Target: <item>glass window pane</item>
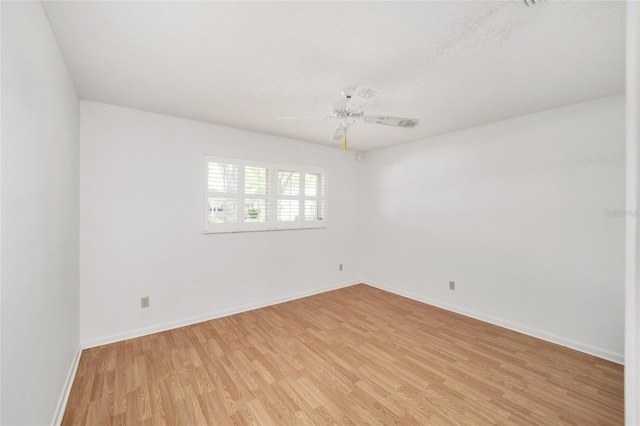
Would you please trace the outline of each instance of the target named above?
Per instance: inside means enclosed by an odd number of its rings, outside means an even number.
[[[237,200],[232,198],[208,198],[208,223],[224,223],[237,222]]]
[[[323,196],[322,180],[322,176],[318,174],[311,174],[307,173],[305,176],[305,196]]]
[[[238,185],[238,167],[237,165],[208,162],[208,191],[228,193],[237,193]]]
[[[298,220],[299,214],[299,202],[296,200],[278,200],[277,221],[294,221]]]
[[[312,200],[305,200],[305,210],[304,212],[305,216],[305,220],[324,220],[324,204],[322,201]]]
[[[247,166],[245,169],[245,193],[248,194],[264,195],[268,194],[269,190],[269,169],[267,168]]]
[[[278,170],[278,195],[300,196],[300,173],[291,171]]]
[[[269,218],[269,213],[268,209],[269,205],[268,200],[264,199],[245,199],[245,222],[267,222]]]

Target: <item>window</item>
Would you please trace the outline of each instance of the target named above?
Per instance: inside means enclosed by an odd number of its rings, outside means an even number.
[[[305,220],[315,221],[316,220],[323,220],[324,216],[324,179],[322,174],[316,173],[305,173],[305,182],[304,186],[305,190],[304,199],[304,210]]]
[[[277,219],[278,222],[294,222],[299,220],[300,202],[300,173],[296,171],[284,170],[278,170],[278,197],[277,202],[278,206]]]
[[[282,166],[274,164],[253,162],[205,155],[205,184],[204,197],[205,213],[204,228],[205,232],[230,232],[310,228],[324,227],[326,223],[325,206],[325,196],[326,176],[323,170],[298,166]]]

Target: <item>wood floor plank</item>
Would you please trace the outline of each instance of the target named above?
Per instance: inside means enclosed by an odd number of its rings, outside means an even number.
[[[271,425],[361,425],[420,424],[433,425],[502,425],[593,424],[620,425],[624,423],[623,366],[363,285],[358,285],[298,300],[83,351],[62,424],[67,425],[223,425],[242,424]]]

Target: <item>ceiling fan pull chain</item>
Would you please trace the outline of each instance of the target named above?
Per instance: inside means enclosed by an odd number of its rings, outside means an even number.
[[[344,150],[346,153],[347,149],[347,138],[345,133],[344,144]]]

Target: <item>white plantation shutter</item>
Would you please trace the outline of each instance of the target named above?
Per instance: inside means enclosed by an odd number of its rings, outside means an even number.
[[[269,167],[254,165],[252,166],[248,165],[244,167],[245,183],[245,196],[244,219],[246,223],[268,223],[270,219],[270,201],[269,197],[270,187],[270,171]]]
[[[313,169],[297,166],[279,166],[272,164],[225,158],[205,155],[205,213],[204,228],[205,232],[232,232],[326,227],[325,206],[325,172],[321,169]]]
[[[277,222],[298,222],[300,218],[300,172],[296,170],[278,170],[278,181]]]
[[[225,162],[215,161],[207,162],[207,192],[206,196],[207,214],[207,224],[221,224],[238,223],[238,165]]]
[[[315,222],[324,221],[325,212],[324,211],[324,175],[319,172],[307,172],[304,176],[304,185],[305,189],[304,194],[304,220],[306,221]]]

